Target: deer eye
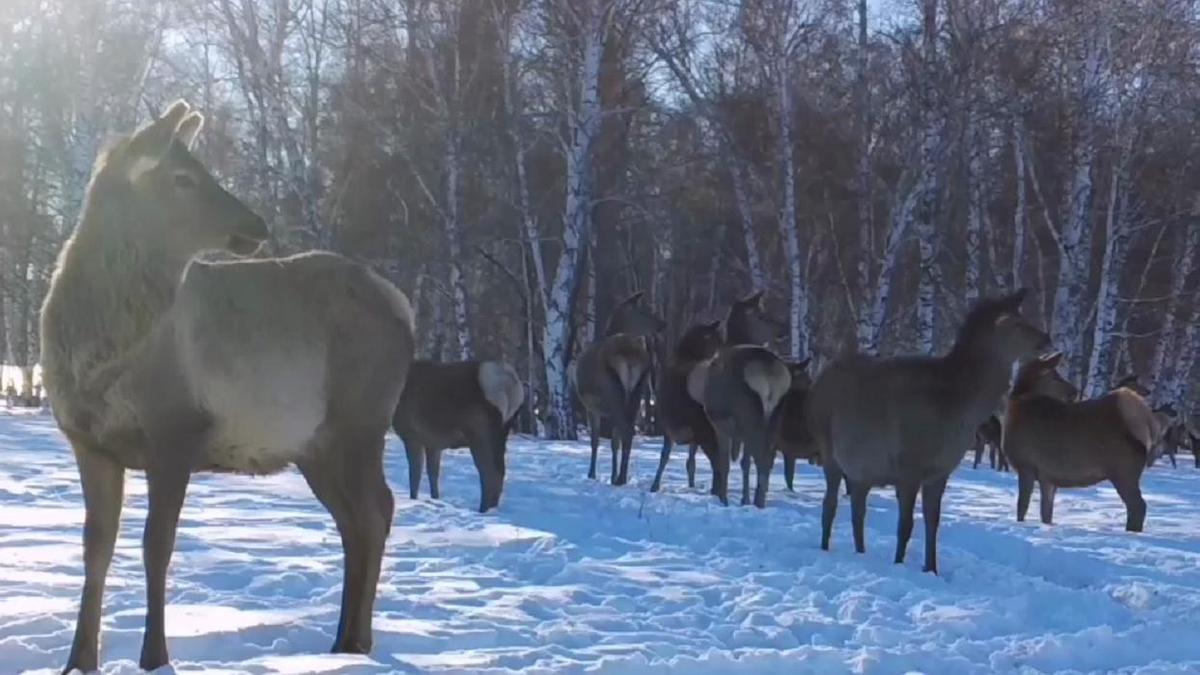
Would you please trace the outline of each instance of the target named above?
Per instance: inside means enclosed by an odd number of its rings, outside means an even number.
[[[173,184],[176,188],[188,190],[195,189],[197,185],[195,178],[191,175],[187,173],[175,173],[172,177]]]

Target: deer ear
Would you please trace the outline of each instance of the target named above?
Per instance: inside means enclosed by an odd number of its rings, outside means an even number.
[[[706,324],[703,324],[705,328],[716,331],[720,329],[721,323],[723,322],[719,319],[713,321]]]
[[[645,293],[644,289],[635,292],[625,299],[621,304],[626,305],[632,305],[637,303],[641,300]]]
[[[804,359],[796,364],[795,365],[796,369],[802,371],[806,371],[811,361],[811,357]]]
[[[175,138],[190,150],[193,148],[196,138],[204,123],[204,119],[203,115],[197,112],[192,112],[181,120],[175,132]]]
[[[757,306],[761,307],[762,300],[765,292],[764,290],[758,290],[741,300],[738,304],[749,306]]]
[[[1022,287],[1004,299],[1005,306],[1008,310],[1014,312],[1018,312],[1020,309],[1029,292],[1028,287]]]
[[[190,109],[186,101],[178,100],[163,115],[134,133],[128,142],[127,149],[128,173],[131,181],[135,181],[148,171],[156,167],[173,143],[178,129]]]

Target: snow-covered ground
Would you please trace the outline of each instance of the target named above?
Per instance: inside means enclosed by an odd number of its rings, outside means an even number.
[[[586,480],[586,445],[512,440],[507,485],[500,511],[482,517],[472,510],[478,499],[475,472],[465,451],[446,454],[442,502],[407,500],[405,461],[393,441],[387,466],[398,503],[376,607],[374,654],[369,658],[326,655],[337,620],[342,553],[333,525],[295,472],[267,478],[200,476],[191,483],[172,568],[166,630],[176,670],[182,673],[569,672],[706,674],[828,672],[1200,672],[1200,471],[1154,467],[1142,481],[1150,507],[1145,535],[1126,534],[1122,504],[1110,487],[1060,492],[1054,527],[1014,523],[1014,477],[964,465],[949,483],[941,533],[941,577],[921,573],[923,532],[918,522],[907,565],[892,565],[896,508],[890,494],[878,491],[871,497],[866,556],[853,554],[846,504],[839,511],[833,552],[818,550],[820,474],[802,466],[796,494],[785,492],[779,470],[765,511],[718,505],[701,490],[687,490],[680,452],[658,496],[646,492],[657,461],[657,443],[647,439],[635,452],[633,484],[620,489]],[[66,659],[82,577],[80,530],[83,515],[73,459],[46,416],[0,416],[0,672],[54,672]],[[135,673],[144,608],[139,536],[145,511],[144,481],[129,478],[125,517],[106,597],[103,643],[105,672]],[[701,457],[702,483],[710,478]]]

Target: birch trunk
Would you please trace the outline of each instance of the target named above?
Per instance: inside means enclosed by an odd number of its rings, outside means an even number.
[[[1119,286],[1127,255],[1128,232],[1123,193],[1126,185],[1131,149],[1127,143],[1123,148],[1120,159],[1113,165],[1110,193],[1106,219],[1106,241],[1096,308],[1096,316],[1088,368],[1085,393],[1088,398],[1093,398],[1102,394],[1110,388],[1112,380],[1112,360],[1113,343],[1118,327]]]
[[[857,280],[860,294],[865,298],[870,298],[876,293],[872,275],[876,253],[874,236],[872,174],[870,138],[872,126],[869,83],[868,4],[866,0],[858,0],[857,11],[857,67],[855,87],[856,104],[855,121],[857,127],[855,136],[858,146],[856,181],[859,253],[857,260]],[[872,307],[870,302],[860,302],[856,318],[856,335],[859,351],[874,354],[877,339],[872,328]]]
[[[1026,232],[1028,228],[1028,217],[1026,187],[1026,170],[1024,121],[1018,113],[1013,122],[1013,145],[1015,180],[1015,204],[1013,222],[1013,244],[1009,288],[1015,290],[1023,285],[1022,267],[1025,259]]]
[[[1096,157],[1095,136],[1096,98],[1101,95],[1103,59],[1100,45],[1094,36],[1087,36],[1084,57],[1079,65],[1081,70],[1075,122],[1077,130],[1073,151],[1073,170],[1068,197],[1068,210],[1059,241],[1060,262],[1054,304],[1051,335],[1057,348],[1063,350],[1067,364],[1067,379],[1076,382],[1081,381],[1084,331],[1088,318],[1084,312],[1088,287],[1092,242],[1090,215],[1094,189],[1093,166]]]
[[[459,359],[466,360],[472,357],[472,344],[468,314],[466,285],[463,273],[463,237],[460,219],[460,198],[461,154],[457,129],[452,126],[447,133],[445,157],[445,190],[444,227],[448,244],[450,288],[453,300],[453,308]]]
[[[780,164],[782,175],[783,200],[779,218],[779,225],[785,245],[785,253],[789,277],[789,334],[790,356],[794,362],[807,357],[808,347],[806,326],[808,302],[803,269],[805,260],[802,254],[796,220],[795,164],[794,159],[792,106],[789,81],[786,63],[782,63],[778,69],[778,110],[780,129]]]
[[[968,304],[974,303],[982,294],[984,231],[984,213],[986,205],[983,183],[983,149],[980,139],[979,125],[973,107],[967,110],[966,148],[968,153],[967,170],[968,192],[968,213],[966,231],[966,251],[967,263],[965,273],[965,297]],[[994,265],[995,258],[993,254],[990,258]],[[990,235],[987,242],[991,243]]]
[[[730,171],[733,185],[736,205],[746,250],[746,260],[753,288],[760,290],[766,288],[766,278],[759,251],[759,246],[754,226],[753,212],[751,207],[748,182],[747,169],[743,160],[738,156],[731,146],[730,148],[734,155],[732,159]]]
[[[934,76],[936,56],[937,0],[923,0],[923,52],[924,66],[922,76],[921,104],[923,109],[923,125],[920,157],[922,190],[920,194],[917,227],[920,266],[917,305],[917,350],[928,355],[934,351],[936,334],[936,296],[940,283],[940,271],[937,264],[937,237],[934,208],[935,198],[934,186],[935,150],[939,133],[936,120]]]
[[[547,385],[547,436],[553,439],[567,438],[574,430],[568,428],[571,401],[567,373],[572,300],[578,281],[579,262],[589,238],[590,212],[593,200],[592,161],[593,147],[600,121],[599,74],[606,29],[602,12],[590,1],[583,11],[581,39],[582,57],[577,75],[579,90],[578,108],[569,117],[569,135],[566,151],[566,192],[563,222],[562,248],[549,294],[543,334],[543,348]]]
[[[1187,320],[1184,308],[1188,284],[1200,252],[1200,224],[1193,221],[1177,232],[1170,290],[1150,372],[1154,378],[1152,400],[1157,404],[1171,403],[1178,389],[1176,379],[1186,379],[1187,372],[1180,372],[1178,361],[1191,342],[1186,335],[1180,336],[1180,325]],[[1191,331],[1200,318],[1193,316],[1193,321],[1183,331]]]

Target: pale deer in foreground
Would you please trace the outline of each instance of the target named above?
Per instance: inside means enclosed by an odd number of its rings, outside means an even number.
[[[686,467],[689,488],[695,488],[696,450],[700,447],[709,460],[710,466],[714,466],[717,448],[716,433],[701,404],[692,398],[687,392],[687,380],[694,366],[712,357],[723,342],[719,321],[694,325],[681,337],[672,356],[662,366],[658,380],[657,411],[664,433],[659,465],[650,492],[658,492],[673,445],[677,443],[689,445]],[[711,488],[715,495],[716,484],[715,480]]]
[[[894,485],[899,508],[895,562],[903,562],[913,526],[913,514],[918,491],[922,496],[925,529],[925,571],[937,572],[936,540],[943,494],[950,474],[961,462],[977,428],[996,410],[1009,386],[1013,362],[1041,353],[1051,344],[1046,334],[1022,318],[1019,308],[1027,292],[1023,289],[1008,297],[979,301],[968,314],[949,353],[941,357],[876,358],[859,355],[841,356],[820,374],[809,398],[809,422],[821,448],[826,484],[822,515],[821,549],[828,550],[838,499],[838,488],[843,476],[850,482],[853,530],[856,552],[865,552],[864,529],[867,497],[871,487]]]
[[[781,400],[775,414],[775,424],[773,434],[773,443],[783,457],[785,485],[789,491],[794,491],[794,479],[797,460],[803,460],[813,463],[819,460],[819,448],[808,426],[805,409],[812,381],[808,373],[809,358],[800,362],[787,364],[791,377],[791,384],[788,391]]]
[[[384,438],[413,353],[413,316],[406,296],[366,268],[332,254],[311,254],[272,260],[202,262],[193,256],[211,248],[251,254],[269,234],[261,219],[220,186],[188,149],[203,120],[180,101],[154,122],[114,145],[96,162],[80,223],[62,250],[41,315],[43,377],[56,420],[72,446],[79,469],[86,514],[83,534],[85,577],[75,634],[65,670],[97,670],[102,597],[118,531],[126,469],[146,471],[148,506],[143,542],[147,608],[140,666],[149,671],[169,663],[164,624],[166,577],[184,497],[192,472],[275,473],[294,463],[335,519],[345,552],[341,612],[333,652],[366,653],[372,646],[372,609],[394,503],[383,472]]]
[[[517,374],[511,366],[495,361],[444,363],[417,360],[412,363],[405,388],[393,418],[393,428],[404,443],[408,460],[410,497],[417,499],[423,466],[427,466],[430,495],[434,499],[440,499],[440,463],[444,449],[468,447],[480,478],[480,513],[498,506],[506,470],[507,437],[511,423],[524,401],[524,390]]]
[[[641,304],[642,292],[638,292],[619,304],[610,318],[605,337],[583,350],[568,370],[568,375],[588,416],[591,450],[588,478],[596,479],[598,451],[602,422],[611,422],[612,485],[623,485],[627,483],[636,416],[651,365],[650,337],[663,329],[666,323]]]
[[[1140,475],[1154,459],[1153,451],[1162,431],[1154,414],[1141,396],[1131,389],[1119,388],[1095,399],[1075,402],[1076,388],[1057,374],[1056,368],[1062,358],[1060,353],[1024,364],[1014,381],[1005,422],[1004,449],[1019,477],[1017,520],[1024,521],[1035,481],[1041,490],[1041,519],[1044,524],[1052,524],[1054,498],[1058,487],[1087,487],[1106,480],[1112,483],[1125,505],[1127,511],[1126,530],[1142,532],[1147,507],[1140,490]]]
[[[753,502],[758,508],[764,508],[775,451],[772,441],[772,418],[779,403],[790,387],[790,371],[781,359],[763,346],[780,335],[784,327],[769,317],[762,306],[763,292],[759,291],[733,304],[726,321],[726,344],[712,358],[697,365],[692,370],[687,383],[689,395],[702,404],[717,433],[718,444],[714,479],[715,493],[723,504],[728,504],[728,480],[731,461],[737,457],[740,449],[743,481],[742,505],[750,504],[750,465],[752,460],[758,473]]]

